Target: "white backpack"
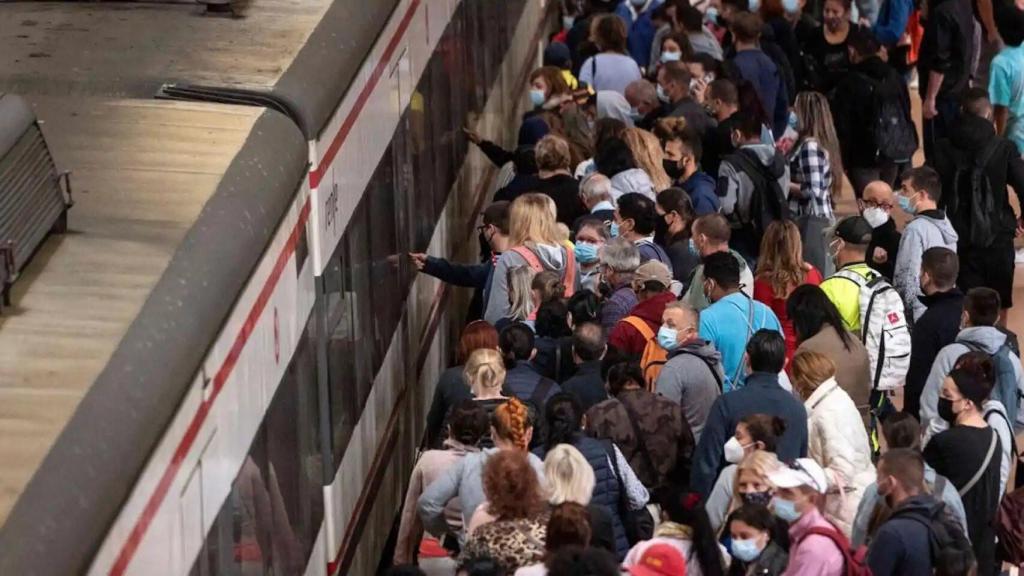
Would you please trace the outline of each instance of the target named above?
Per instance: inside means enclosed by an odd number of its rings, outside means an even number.
[[[867,278],[851,270],[840,270],[834,276],[854,282],[859,288],[859,304],[862,342],[866,348],[869,356],[873,388],[882,391],[889,391],[903,386],[909,368],[911,349],[911,339],[903,302],[898,293],[884,277],[872,270]]]

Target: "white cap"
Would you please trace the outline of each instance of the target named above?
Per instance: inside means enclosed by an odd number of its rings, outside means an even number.
[[[778,468],[768,474],[768,480],[775,486],[779,488],[794,488],[802,486],[808,486],[823,494],[827,491],[827,480],[825,472],[817,462],[810,458],[800,458],[788,463],[784,463]]]

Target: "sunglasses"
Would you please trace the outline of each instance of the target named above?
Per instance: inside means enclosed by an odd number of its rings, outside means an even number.
[[[819,486],[817,481],[814,475],[810,473],[808,469],[801,464],[798,460],[793,460],[785,462],[786,466],[793,470],[804,473],[811,481],[814,485],[815,489],[820,492],[824,492],[827,490],[827,486]]]

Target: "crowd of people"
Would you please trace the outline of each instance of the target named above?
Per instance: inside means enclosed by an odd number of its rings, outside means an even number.
[[[423,254],[409,255],[421,272],[475,291],[454,367],[442,373],[427,417],[424,451],[409,483],[397,538],[392,574],[541,575],[970,575],[995,576],[1004,563],[1024,563],[1024,491],[1017,490],[1017,431],[1024,428],[1024,378],[1016,336],[1004,326],[1013,295],[1014,241],[1024,228],[1010,201],[1024,199],[1024,5],[1010,0],[562,0],[563,29],[550,39],[542,66],[529,76],[529,106],[511,151],[466,129],[467,137],[500,169],[493,201],[482,211],[480,263],[459,264]],[[848,181],[855,200],[842,212],[838,202]],[[921,117],[912,115],[911,90],[920,92]]]

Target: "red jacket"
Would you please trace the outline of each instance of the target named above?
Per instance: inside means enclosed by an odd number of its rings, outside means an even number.
[[[625,354],[639,356],[643,354],[648,340],[634,327],[621,319],[612,329],[609,335],[609,344]],[[667,304],[676,300],[675,295],[670,292],[664,292],[640,302],[630,311],[628,315],[637,316],[644,320],[656,336],[662,322],[662,316]]]

